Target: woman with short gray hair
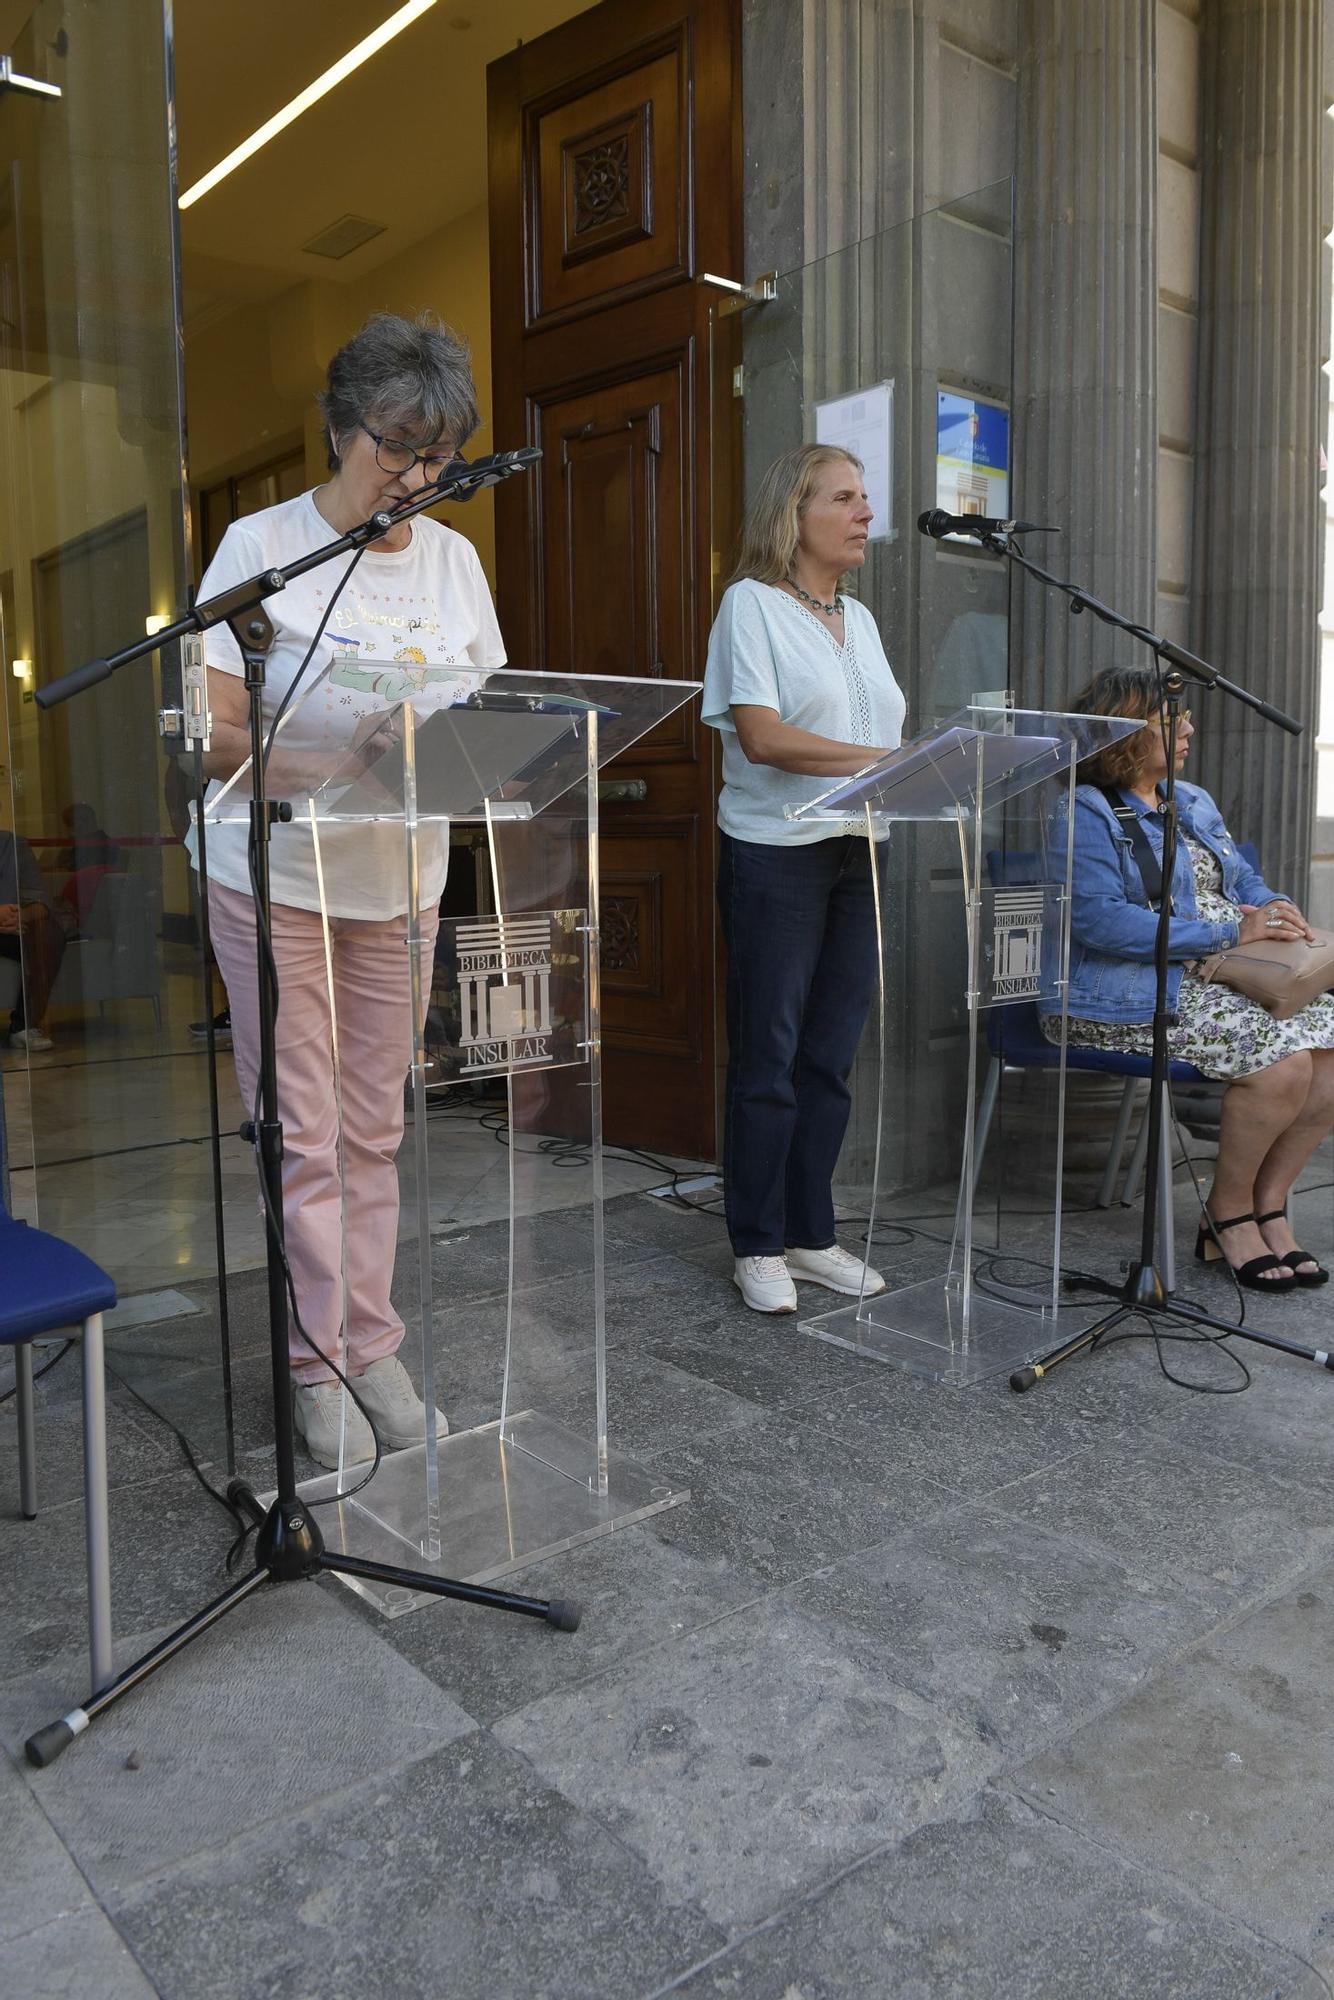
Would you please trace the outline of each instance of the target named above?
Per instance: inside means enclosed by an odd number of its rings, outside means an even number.
[[[291,1340],[295,1425],[318,1464],[337,1465],[343,1411],[333,1360],[354,1383],[345,1418],[348,1462],[373,1456],[372,1420],[383,1446],[402,1447],[422,1440],[427,1414],[397,1354],[405,1329],[390,1300],[400,1200],[395,1159],[403,1128],[403,1089],[413,1042],[405,947],[407,923],[401,833],[393,825],[325,824],[316,854],[308,824],[274,825],[271,843],[272,943],[280,991],[277,1038],[286,1246],[296,1298]],[[384,707],[371,674],[346,658],[400,663],[394,682],[421,680],[427,703],[448,703],[456,689],[440,667],[498,668],[506,658],[484,574],[470,542],[422,514],[395,524],[352,563],[345,552],[296,579],[266,603],[276,634],[267,658],[264,706],[269,720],[301,689],[282,734],[282,751],[332,772],[368,717]],[[431,313],[410,318],[378,313],[333,357],[320,398],[331,477],[312,491],[231,524],[200,586],[205,599],[267,568],[280,567],[415,494],[445,470],[480,422],[466,346]],[[255,1101],[259,1061],[255,912],[244,823],[217,825],[208,836],[212,944],[228,990],[235,1061],[243,1102]],[[213,723],[209,776],[230,777],[250,754],[241,652],[226,626],[207,634],[208,687]],[[448,859],[446,828],[424,828],[420,854],[421,930],[429,964]],[[341,1107],[335,1100],[332,1023],[337,1021]],[[332,950],[327,966],[320,876]]]

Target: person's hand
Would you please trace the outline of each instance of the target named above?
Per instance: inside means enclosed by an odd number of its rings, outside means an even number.
[[[0,904],[0,934],[16,934],[22,929],[22,913],[18,904]]]
[[[1289,942],[1299,939],[1311,941],[1314,935],[1299,911],[1287,901],[1277,901],[1260,907],[1241,905],[1244,913],[1239,933],[1238,943],[1267,942]]]

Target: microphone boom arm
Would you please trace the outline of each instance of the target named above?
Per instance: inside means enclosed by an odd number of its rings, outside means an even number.
[[[1207,661],[1109,607],[1085,589],[1042,568],[1014,544],[1010,536],[998,533],[982,537],[982,545],[1020,567],[1038,581],[1068,596],[1072,615],[1088,612],[1147,646],[1152,652],[1198,684],[1224,692],[1292,735],[1302,735],[1304,724],[1222,674]]]
[[[280,568],[259,572],[206,600],[198,601],[184,616],[113,654],[87,661],[34,692],[36,706],[46,710],[111,677],[123,667],[186,636],[237,620],[286,587],[287,583],[343,553],[368,546],[383,537],[391,528],[447,498],[467,499],[483,487],[497,483],[539,461],[543,453],[537,447],[528,447],[449,467],[441,477],[393,509],[379,511],[338,538]]]

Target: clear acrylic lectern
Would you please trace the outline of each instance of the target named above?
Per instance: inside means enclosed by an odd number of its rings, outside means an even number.
[[[612,1445],[608,1436],[606,1269],[617,1248],[603,1211],[598,818],[598,770],[697,693],[695,683],[433,668],[338,654],[282,719],[269,757],[269,795],[289,802],[315,853],[330,964],[329,885],[350,847],[396,877],[408,928],[402,976],[411,989],[410,1093],[399,1163],[401,1226],[384,1254],[395,1260],[394,1301],[408,1331],[399,1352],[430,1411],[438,1405],[450,1422],[446,1438],[428,1421],[420,1446],[386,1454],[373,1479],[354,1493],[367,1469],[351,1463],[299,1487],[309,1501],[331,1502],[320,1515],[327,1542],[343,1551],[481,1582],[689,1498]],[[421,890],[439,879],[451,828],[470,828],[473,877],[465,915],[439,917]],[[209,819],[246,818],[248,774],[244,768],[207,807]],[[429,1600],[386,1586],[344,1579],[390,1616]],[[330,974],[333,1056],[340,1120],[343,1084]],[[460,1177],[458,1158],[467,1146],[473,1163]]]
[[[1075,769],[1080,760],[1144,725],[1139,720],[1032,711],[978,701],[793,813],[794,818],[832,820],[877,842],[908,821],[954,821],[958,828],[966,967],[966,1074],[955,1133],[928,1135],[935,1149],[958,1160],[957,1171],[936,1178],[947,1192],[938,1209],[923,1216],[914,1188],[914,1240],[905,1246],[881,1184],[882,1133],[897,1108],[887,1097],[886,1055],[902,914],[886,906],[877,869],[879,1091],[866,1259],[886,1279],[886,1290],[800,1322],[805,1332],[960,1387],[1022,1364],[1051,1344],[1059,1304],[1065,1064],[1065,1004],[1069,953]],[[1007,1065],[1005,1011],[1027,1009],[1023,1041],[1038,1063]]]

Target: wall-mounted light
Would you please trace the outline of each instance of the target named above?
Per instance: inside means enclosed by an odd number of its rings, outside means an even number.
[[[178,207],[183,210],[191,206],[336,86],[434,5],[436,0],[406,0],[388,19],[312,82],[178,197]]]
[[[33,665],[30,660],[21,658],[14,658],[12,662],[12,672],[14,677],[21,680],[30,680],[33,675]]]
[[[0,95],[7,91],[12,91],[18,94],[59,99],[63,94],[60,86],[17,72],[13,69],[12,58],[8,55],[0,56]]]
[[[170,621],[166,615],[158,614],[150,614],[145,619],[145,632],[147,636],[151,636],[166,627]]]

